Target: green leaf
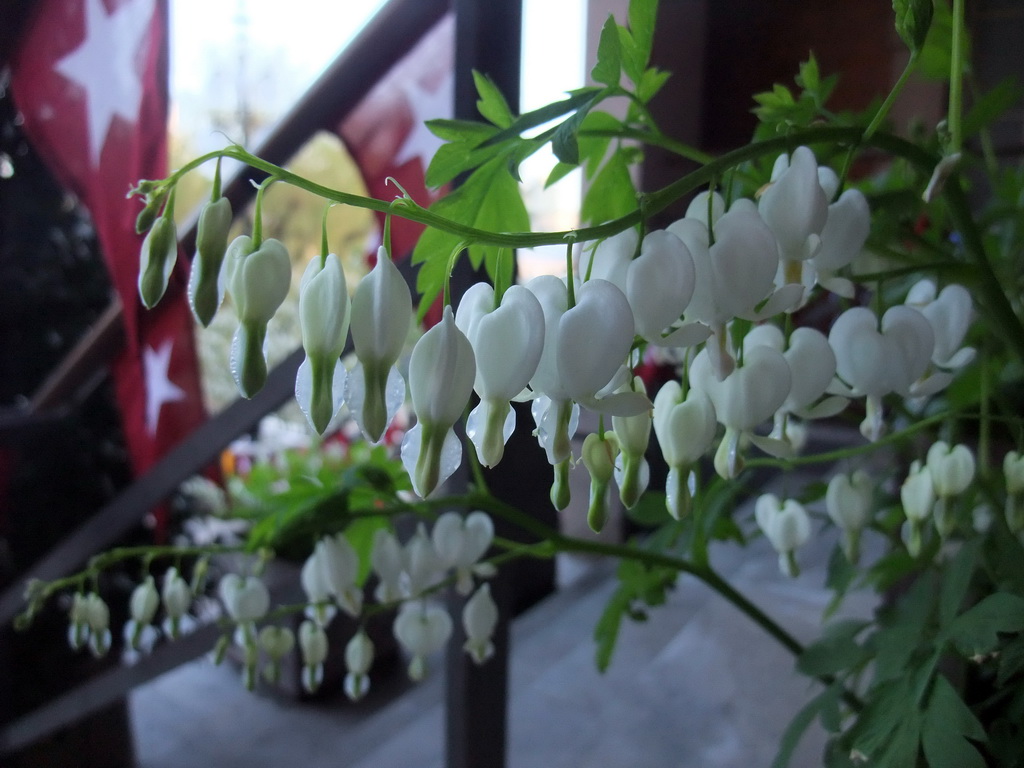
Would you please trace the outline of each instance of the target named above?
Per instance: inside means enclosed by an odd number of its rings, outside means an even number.
[[[642,78],[646,62],[641,61],[641,56],[630,30],[621,26],[616,26],[619,38],[619,46],[622,70],[634,84],[638,84]]]
[[[614,153],[597,174],[585,196],[581,211],[582,219],[589,223],[604,222],[628,214],[637,208],[636,193],[627,164],[621,153]]]
[[[590,105],[585,105],[560,125],[555,132],[552,141],[552,150],[557,159],[561,162],[573,165],[578,165],[580,161],[580,153],[578,143],[578,131],[589,110]]]
[[[597,87],[586,87],[572,91],[566,99],[548,104],[542,107],[517,117],[508,127],[494,133],[483,142],[481,147],[502,142],[509,139],[518,138],[522,132],[549,122],[562,115],[575,110],[586,103],[598,101],[603,97],[605,89]]]
[[[967,739],[985,742],[987,738],[984,728],[947,680],[940,675],[936,677],[925,715],[921,736],[923,749],[930,768],[985,768],[986,762],[980,753]]]
[[[516,181],[509,173],[505,155],[498,155],[476,169],[460,187],[431,206],[431,211],[468,226],[494,232],[513,232],[529,229],[529,218]],[[417,276],[417,290],[423,295],[421,313],[441,291],[446,277],[449,257],[461,239],[458,235],[428,228],[419,239],[413,253],[413,263],[422,265]],[[469,258],[476,269],[485,264],[493,279],[496,275],[499,247],[474,244],[469,247]]]
[[[954,619],[967,593],[977,560],[980,541],[974,540],[963,545],[954,559],[945,566],[940,584],[939,605],[939,616],[940,624],[943,628]]]
[[[661,89],[672,75],[669,71],[662,70],[655,68],[651,68],[645,70],[636,89],[637,97],[645,104],[651,100]]]
[[[785,768],[789,766],[792,755],[807,729],[819,714],[825,697],[825,691],[812,699],[800,709],[790,722],[780,739],[779,748],[770,768]]]
[[[426,127],[436,136],[446,141],[466,141],[478,143],[485,141],[499,131],[496,127],[479,121],[448,119],[432,119],[425,121]]]
[[[632,39],[635,45],[635,55],[641,70],[647,66],[652,50],[658,6],[658,0],[631,0],[628,10],[628,24]]]
[[[667,510],[665,494],[661,492],[649,491],[642,495],[639,501],[631,508],[626,509],[626,516],[639,525],[654,527],[670,522],[671,518]]]
[[[381,529],[388,529],[390,525],[386,517],[380,516],[364,517],[355,518],[347,527],[344,532],[345,537],[353,547],[359,558],[359,569],[357,575],[356,584],[361,587],[368,577],[371,567],[371,553],[376,532]]]
[[[592,80],[614,87],[619,85],[621,73],[622,57],[618,29],[618,25],[613,16],[609,15],[602,29],[599,41],[597,55],[597,61],[591,72]]]
[[[648,567],[636,561],[625,560],[619,563],[617,574],[620,583],[595,626],[594,638],[597,644],[596,655],[596,664],[600,672],[606,671],[614,651],[623,616],[639,622],[647,621],[647,614],[642,605],[655,606],[665,603],[665,591],[675,583],[677,571],[666,568]]]
[[[612,140],[612,135],[587,135],[592,131],[606,131],[611,132],[623,129],[623,125],[620,120],[609,113],[600,110],[589,111],[579,129],[578,138],[580,161],[585,167],[587,177],[592,178],[599,168],[606,155]]]
[[[1008,110],[1020,101],[1023,91],[1015,78],[1009,76],[975,101],[968,113],[964,117],[962,123],[962,130],[965,136],[974,135],[995,121]]]
[[[924,45],[933,16],[933,0],[893,0],[893,7],[896,16],[895,25],[897,31],[903,41],[911,51],[919,51]]]
[[[918,71],[926,78],[941,82],[948,82],[951,73],[952,63],[952,39],[953,19],[949,4],[943,0],[938,0],[934,6],[934,16],[924,44],[921,49],[918,61]],[[969,34],[964,34],[962,40],[963,62],[969,61]]]
[[[513,122],[513,115],[504,97],[498,88],[488,76],[474,70],[473,77],[478,93],[477,109],[481,115],[494,124],[501,128],[507,128]]]
[[[999,633],[1024,632],[1024,598],[1010,593],[999,592],[990,595],[956,618],[949,626],[947,636],[965,656],[990,653],[999,646]]]
[[[544,188],[549,187],[563,178],[570,173],[578,169],[579,165],[557,162],[550,172],[545,182]]]
[[[1008,643],[1000,650],[998,664],[997,687],[1002,688],[1012,678],[1024,671],[1024,635],[1019,635]]]
[[[841,671],[859,666],[870,657],[870,653],[853,638],[867,626],[867,622],[852,620],[838,622],[827,630],[823,637],[805,648],[797,661],[797,669],[805,675],[815,677],[835,674]]]

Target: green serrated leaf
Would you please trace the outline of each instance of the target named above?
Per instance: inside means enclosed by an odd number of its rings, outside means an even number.
[[[918,71],[926,78],[941,82],[948,82],[952,65],[952,39],[953,19],[949,4],[941,1],[934,4],[934,15],[918,60]],[[964,34],[962,39],[963,45],[963,62],[969,62],[969,34]]]
[[[997,687],[1001,688],[1012,678],[1024,672],[1024,635],[1019,635],[1004,646],[1000,651],[998,663]]]
[[[967,739],[983,742],[987,740],[985,729],[946,679],[940,675],[936,677],[925,715],[921,736],[923,749],[930,768],[985,768],[986,762],[978,751]]]
[[[940,584],[939,605],[939,616],[940,624],[943,628],[950,623],[956,615],[967,593],[977,561],[980,541],[976,540],[964,544],[954,559],[945,566]]]
[[[870,653],[853,639],[851,634],[842,633],[831,636],[826,636],[806,647],[797,660],[797,669],[805,675],[816,677],[835,674],[841,671],[857,667],[870,657]]]
[[[1010,77],[1002,81],[975,101],[968,113],[964,117],[962,123],[962,131],[965,136],[972,136],[988,126],[1021,100],[1023,91],[1016,78]]]
[[[382,529],[388,529],[390,525],[387,518],[382,516],[355,518],[346,528],[344,532],[345,537],[358,555],[359,569],[357,573],[356,584],[361,587],[365,582],[371,569],[371,553],[376,532]]]
[[[636,193],[628,167],[620,152],[612,155],[596,174],[590,187],[585,196],[581,210],[582,219],[588,223],[599,223],[623,216],[636,209]]]
[[[952,621],[947,630],[948,637],[965,656],[990,653],[999,645],[999,633],[1024,632],[1024,598],[1010,593],[1000,592],[988,596]]]
[[[580,127],[578,134],[578,141],[580,161],[585,167],[585,171],[588,178],[592,178],[599,168],[606,155],[612,139],[611,135],[596,135],[587,133],[594,131],[605,131],[610,132],[620,130],[623,126],[620,120],[609,113],[600,110],[589,111]]]
[[[479,97],[477,104],[477,108],[480,114],[494,124],[501,128],[506,128],[510,126],[513,120],[513,115],[503,95],[490,78],[483,74],[474,70],[473,76]]]
[[[808,728],[820,714],[825,693],[822,693],[812,699],[797,712],[783,733],[779,745],[779,749],[772,763],[770,768],[787,768],[794,752]]]
[[[662,88],[671,76],[669,71],[662,70],[655,68],[650,68],[645,70],[636,89],[637,97],[645,104],[649,102]]]
[[[915,52],[920,50],[924,45],[933,16],[933,0],[893,0],[893,7],[895,14],[895,27],[900,37],[910,50]]]
[[[578,165],[580,161],[580,151],[578,141],[578,133],[590,109],[596,102],[591,100],[580,107],[577,112],[564,121],[555,131],[552,140],[552,151],[560,162],[573,165]]]
[[[630,30],[621,26],[616,26],[619,38],[619,46],[622,70],[634,84],[638,84],[642,77],[646,62],[641,62],[641,56]]]
[[[628,20],[629,30],[635,45],[637,61],[641,70],[647,66],[652,50],[658,6],[658,0],[631,0],[628,10]]]
[[[619,85],[622,63],[618,25],[613,16],[609,15],[602,29],[599,41],[597,55],[597,61],[591,72],[591,76],[594,81],[615,87]]]
[[[498,129],[492,125],[477,121],[449,119],[432,119],[425,121],[426,127],[436,136],[446,141],[464,141],[479,144],[497,133]]]
[[[547,188],[554,184],[572,172],[578,169],[579,165],[558,162],[551,170],[545,182],[544,187]]]

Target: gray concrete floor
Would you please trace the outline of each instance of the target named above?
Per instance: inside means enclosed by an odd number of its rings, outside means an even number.
[[[611,668],[602,676],[594,666],[593,628],[615,583],[607,564],[582,568],[578,562],[569,564],[578,577],[574,584],[520,618],[513,626],[508,760],[510,768],[644,768],[768,766],[788,720],[815,689],[793,670],[793,658],[740,613],[689,576],[680,580],[665,606],[652,610],[646,624],[625,624]],[[136,691],[131,701],[140,768],[301,766],[305,768],[440,768],[444,765],[443,670],[438,668],[426,683],[412,688],[396,678],[377,687],[368,700],[355,706],[339,698],[313,704],[292,702],[246,693],[232,668],[200,661],[181,668]],[[722,544],[714,552],[715,567],[746,595],[804,641],[815,637],[829,594],[822,587],[832,536],[826,532],[801,556],[803,574],[793,581],[779,575],[775,555],[761,539],[744,549]],[[795,757],[792,766],[819,766],[824,734],[811,730]],[[843,613],[866,614],[873,607],[870,595],[856,595]]]

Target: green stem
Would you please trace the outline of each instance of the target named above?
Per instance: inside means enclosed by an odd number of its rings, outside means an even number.
[[[963,77],[964,68],[963,45],[965,18],[964,0],[953,0],[950,85],[947,123],[950,133],[951,140],[950,153],[956,153],[961,151],[963,139],[962,131]]]

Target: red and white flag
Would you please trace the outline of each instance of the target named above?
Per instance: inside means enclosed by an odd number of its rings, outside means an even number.
[[[427,188],[424,177],[431,158],[443,142],[423,125],[426,120],[452,117],[454,104],[454,17],[449,13],[435,25],[406,56],[399,60],[336,129],[361,170],[369,195],[386,201],[400,195],[400,190],[386,179],[393,178],[421,205],[427,206],[444,191]],[[392,220],[392,256],[397,260],[408,257],[424,226],[395,216]]]
[[[134,222],[141,205],[125,199],[127,191],[140,179],[166,176],[168,90],[167,0],[41,0],[35,4],[11,61],[13,98],[23,118],[26,135],[62,184],[75,193],[89,211],[115,288],[123,304],[126,344],[113,369],[125,435],[135,471],[140,474],[205,419],[201,396],[190,314],[185,295],[187,276],[181,259],[161,304],[152,312],[144,310],[138,297],[137,282],[141,237],[135,233]]]

